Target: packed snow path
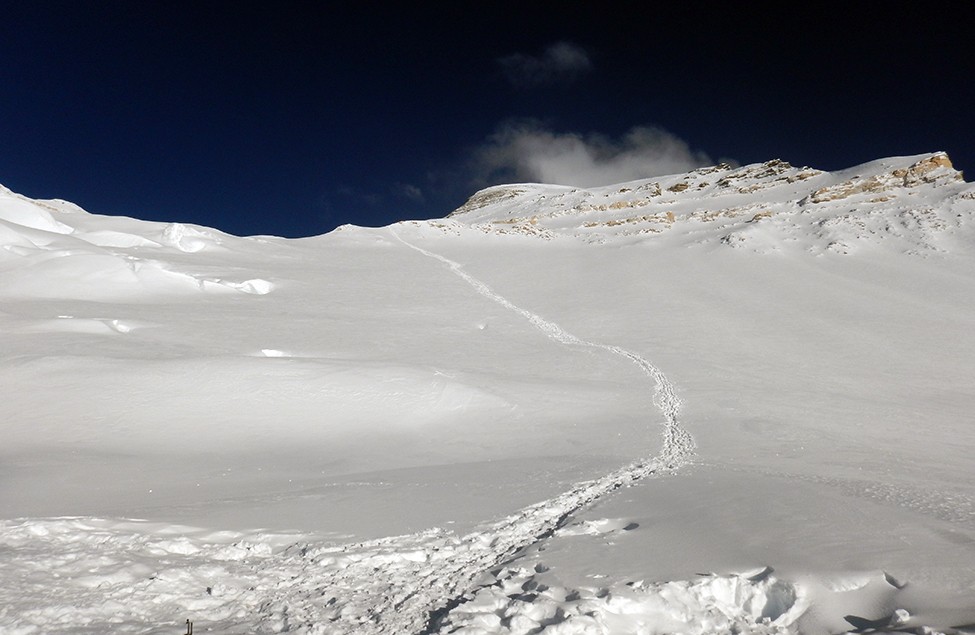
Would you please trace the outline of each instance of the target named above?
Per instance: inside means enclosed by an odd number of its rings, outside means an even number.
[[[229,633],[280,632],[345,634],[395,633],[434,634],[453,608],[464,605],[480,587],[512,579],[517,570],[502,566],[529,547],[552,535],[569,517],[610,492],[648,476],[680,468],[694,452],[694,442],[678,423],[680,402],[671,383],[659,369],[639,355],[619,347],[586,341],[536,314],[514,304],[463,270],[460,264],[412,244],[393,234],[404,245],[445,265],[481,295],[524,317],[530,324],[561,345],[601,349],[635,363],[654,383],[654,402],[663,414],[663,443],[657,456],[619,469],[596,480],[580,483],[557,497],[533,505],[462,537],[438,527],[421,533],[337,546],[293,541],[282,552],[282,536],[213,533],[134,522],[87,519],[65,519],[0,521],[0,551],[10,583],[0,589],[0,631],[23,633],[78,631],[130,633],[169,632],[189,617],[199,630]]]
[[[532,505],[483,529],[461,537],[437,528],[422,533],[334,547],[311,545],[293,546],[275,566],[282,570],[277,583],[260,607],[265,630],[317,633],[435,633],[438,618],[483,584],[497,582],[489,572],[533,544],[551,535],[566,519],[608,493],[653,474],[677,469],[688,461],[694,450],[693,438],[677,423],[680,403],[672,384],[656,366],[636,353],[617,347],[583,340],[544,318],[512,303],[466,271],[458,263],[413,244],[393,232],[394,237],[408,247],[443,264],[472,287],[477,293],[519,314],[548,337],[561,344],[605,350],[635,363],[654,382],[654,402],[664,415],[662,448],[658,456],[623,467],[598,479],[579,484],[555,498]]]
[[[451,271],[470,285],[481,295],[524,317],[536,328],[552,339],[562,344],[603,349],[637,364],[655,383],[654,403],[665,416],[663,445],[660,455],[654,459],[667,469],[675,469],[684,464],[693,452],[694,444],[690,435],[677,423],[681,403],[672,384],[659,368],[643,357],[620,347],[583,340],[566,331],[557,324],[516,305],[494,291],[487,285],[465,271],[459,263],[410,243],[394,232],[395,237],[405,245],[426,256],[437,260],[448,266]]]
[[[562,344],[603,349],[634,362],[655,382],[654,402],[664,415],[663,445],[659,456],[621,468],[599,479],[582,483],[557,497],[529,507],[483,530],[459,538],[441,530],[333,548],[295,548],[287,558],[296,573],[283,583],[275,598],[262,605],[268,626],[274,630],[306,627],[310,632],[405,633],[430,632],[431,618],[477,586],[479,577],[557,529],[566,518],[607,493],[655,473],[681,467],[693,453],[694,444],[689,434],[677,423],[680,402],[671,383],[659,369],[639,355],[619,347],[590,342],[576,337],[556,324],[514,304],[462,269],[460,264],[410,243],[394,233],[399,242],[427,257],[438,260],[485,297],[521,315],[551,339]]]

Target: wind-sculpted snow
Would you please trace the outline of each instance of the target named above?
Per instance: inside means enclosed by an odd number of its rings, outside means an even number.
[[[109,300],[207,292],[264,295],[273,290],[273,283],[263,278],[236,280],[198,270],[192,264],[187,267],[183,255],[207,251],[226,251],[225,242],[247,246],[246,239],[228,236],[215,230],[176,223],[153,223],[124,218],[95,217],[64,201],[39,201],[26,198],[0,186],[0,259],[5,275],[0,282],[0,293],[18,298]]]

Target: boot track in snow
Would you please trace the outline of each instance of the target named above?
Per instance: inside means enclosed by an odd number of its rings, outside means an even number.
[[[676,470],[687,462],[695,450],[692,438],[678,423],[680,403],[673,386],[661,370],[640,355],[619,347],[587,341],[566,331],[558,325],[511,302],[465,271],[459,263],[412,244],[393,232],[395,239],[426,257],[437,260],[470,285],[477,293],[520,315],[549,338],[564,345],[602,349],[635,363],[654,383],[654,403],[664,415],[663,447],[657,456],[624,467],[595,480],[583,482],[555,498],[532,505],[484,530],[459,537],[438,529],[418,534],[330,548],[299,548],[288,557],[302,561],[302,574],[282,585],[279,597],[264,604],[265,625],[275,630],[283,628],[335,633],[434,633],[440,616],[465,601],[465,597],[479,586],[479,579],[529,546],[552,535],[568,518],[608,493],[656,473]]]
[[[663,444],[657,456],[628,465],[596,479],[579,483],[556,497],[535,504],[463,536],[438,528],[412,534],[341,545],[260,535],[231,537],[232,532],[213,532],[132,521],[77,518],[0,520],[0,549],[9,582],[0,585],[0,630],[25,633],[86,630],[143,633],[147,625],[182,624],[186,617],[197,623],[197,629],[228,633],[281,632],[315,634],[373,634],[432,635],[475,604],[468,602],[478,590],[494,591],[489,585],[517,583],[506,565],[533,546],[551,537],[572,515],[615,490],[651,475],[675,470],[687,462],[695,449],[692,438],[678,423],[680,402],[670,381],[652,362],[624,348],[583,340],[550,321],[512,303],[451,260],[413,244],[392,233],[403,245],[441,264],[484,297],[522,316],[533,326],[559,345],[603,350],[631,361],[652,381],[655,405],[663,414]],[[25,597],[35,599],[24,611],[9,611],[4,607],[22,604]]]

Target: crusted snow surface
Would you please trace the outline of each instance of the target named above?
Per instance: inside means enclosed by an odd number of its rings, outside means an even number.
[[[176,223],[152,223],[123,218],[112,219],[110,223],[64,201],[40,201],[29,199],[0,186],[0,267],[6,273],[0,283],[0,292],[9,297],[48,299],[71,297],[87,300],[99,300],[150,297],[161,294],[182,294],[204,292],[241,292],[249,294],[267,294],[274,284],[261,278],[239,280],[224,278],[222,273],[202,271],[173,260],[170,256],[207,250],[220,251],[227,236],[215,230]],[[238,248],[247,242],[233,239]]]
[[[499,574],[499,582],[483,588],[441,622],[439,633],[460,633],[471,635],[548,632],[570,634],[644,633],[649,634],[681,633],[706,635],[711,633],[780,634],[795,632],[792,626],[807,607],[796,586],[764,572],[701,577],[692,581],[649,583],[639,580],[575,588],[543,583],[545,566],[540,563],[533,567],[504,568]]]

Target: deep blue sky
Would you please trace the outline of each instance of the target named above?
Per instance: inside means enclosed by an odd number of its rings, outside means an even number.
[[[34,198],[67,198],[93,212],[204,224],[237,234],[314,235],[346,222],[376,226],[402,219],[444,216],[484,184],[526,177],[524,135],[557,148],[559,139],[580,138],[609,158],[626,147],[621,138],[635,128],[654,128],[669,141],[682,140],[698,160],[731,159],[743,164],[777,158],[825,169],[838,169],[880,157],[947,150],[957,167],[975,174],[973,67],[960,14],[916,4],[905,12],[880,3],[875,10],[841,8],[811,12],[791,4],[766,12],[751,4],[631,9],[603,1],[578,10],[567,3],[453,3],[447,8],[413,10],[404,3],[126,2],[7,2],[0,23],[0,183]]]

